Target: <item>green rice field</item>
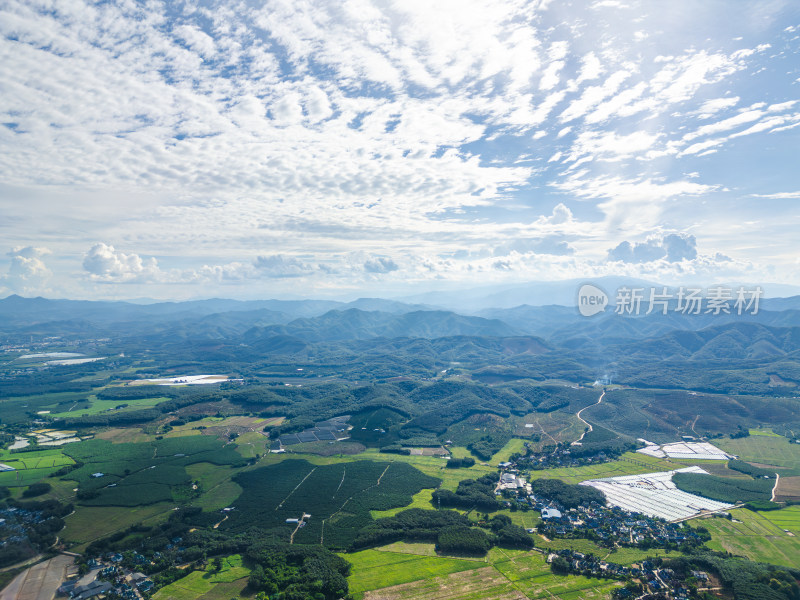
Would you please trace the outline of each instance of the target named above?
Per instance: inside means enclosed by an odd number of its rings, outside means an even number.
[[[351,575],[348,579],[351,592],[356,599],[417,600],[424,598],[436,598],[440,600],[476,600],[487,597],[496,600],[527,598],[535,599],[544,598],[567,600],[591,600],[608,598],[612,590],[620,584],[610,581],[591,579],[580,576],[553,576],[542,553],[508,550],[492,549],[485,559],[468,560],[430,555],[434,547],[429,544],[394,544],[389,547],[362,551],[343,555],[353,566]]]
[[[778,565],[796,566],[800,555],[800,535],[792,531],[790,527],[782,527],[776,523],[788,524],[792,527],[800,528],[800,511],[787,509],[765,512],[755,512],[745,509],[732,510],[733,521],[721,518],[707,519],[697,522],[711,532],[712,540],[706,544],[714,550],[724,551],[756,561],[766,562]],[[790,528],[790,534],[782,530]]]
[[[224,587],[224,598],[234,597],[239,594],[230,594],[229,590],[233,587],[241,592],[246,585],[250,570],[243,566],[241,555],[233,555],[222,560],[222,569],[216,573],[210,563],[205,570],[194,571],[185,577],[164,587],[152,597],[156,600],[195,600],[199,598],[209,598],[213,596],[213,591],[218,587]],[[220,584],[237,584],[234,586],[225,586]]]
[[[37,451],[12,453],[6,450],[0,452],[0,462],[14,468],[15,471],[0,472],[0,485],[11,487],[27,486],[38,481],[64,466],[73,464],[73,460],[64,454],[61,448]]]

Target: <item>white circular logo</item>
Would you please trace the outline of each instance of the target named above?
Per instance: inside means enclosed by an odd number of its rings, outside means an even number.
[[[609,301],[607,294],[602,290],[591,284],[583,284],[578,291],[578,308],[581,315],[588,317],[604,311]]]

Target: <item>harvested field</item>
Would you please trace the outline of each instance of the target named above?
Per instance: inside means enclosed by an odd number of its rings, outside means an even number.
[[[448,456],[449,452],[445,449],[440,447],[438,448],[424,447],[417,447],[415,448],[408,448],[411,456]]]
[[[800,500],[800,476],[793,476],[791,477],[781,477],[778,482],[778,486],[776,492],[776,501],[796,501]]]
[[[434,578],[389,587],[368,592],[364,596],[364,600],[431,600],[435,599],[462,600],[481,598],[491,598],[495,600],[522,600],[527,597],[493,567],[485,567]]]
[[[20,573],[0,594],[0,600],[51,600],[55,595],[58,587],[64,579],[67,568],[74,563],[73,556],[59,555],[49,560],[39,563]]]
[[[201,430],[201,434],[215,436],[225,440],[229,439],[232,434],[238,436],[246,433],[260,431],[268,424],[278,424],[276,423],[271,423],[266,419],[257,417],[241,416],[234,416],[221,419],[211,418],[196,422],[192,422],[179,429],[192,428],[203,426],[206,428]],[[275,421],[278,419],[270,419],[269,421]]]

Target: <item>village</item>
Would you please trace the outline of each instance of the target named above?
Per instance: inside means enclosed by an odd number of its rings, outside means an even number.
[[[564,574],[568,573],[582,575],[588,577],[597,577],[629,581],[627,585],[614,591],[614,598],[637,600],[662,599],[685,600],[696,596],[696,592],[709,583],[709,574],[703,571],[691,571],[685,576],[681,576],[669,568],[661,568],[660,560],[646,560],[638,564],[625,566],[599,559],[592,555],[565,549],[548,555],[547,560],[554,572]]]
[[[100,558],[90,559],[86,564],[87,572],[82,576],[72,573],[73,577],[67,579],[58,589],[59,594],[67,596],[72,600],[88,600],[97,596],[109,597],[113,596],[127,600],[141,600],[154,584],[144,573],[136,570],[136,566],[141,567],[150,563],[145,557],[133,551],[129,557],[118,553],[110,553]]]

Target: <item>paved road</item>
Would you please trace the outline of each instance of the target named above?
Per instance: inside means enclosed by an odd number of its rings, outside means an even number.
[[[0,594],[0,600],[53,600],[56,594],[57,589],[65,578],[66,570],[74,561],[74,556],[59,555],[49,560],[39,563],[27,569],[16,577]]]

